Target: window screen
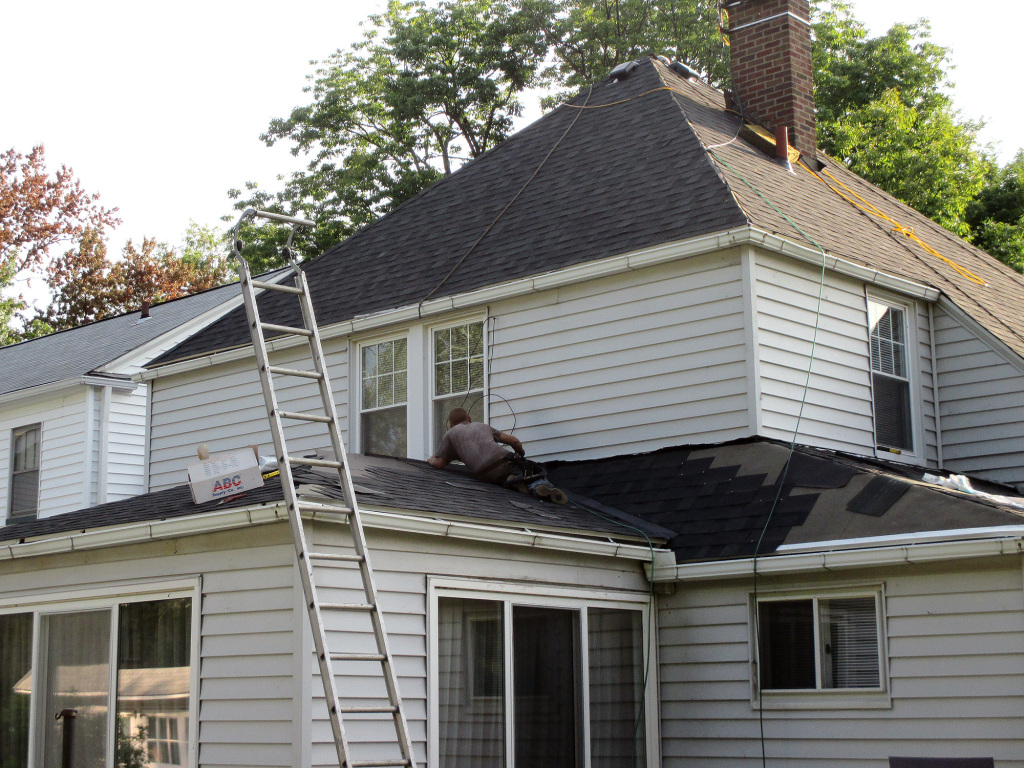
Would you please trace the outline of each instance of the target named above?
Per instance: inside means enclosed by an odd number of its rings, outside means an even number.
[[[41,429],[39,424],[13,429],[11,450],[12,462],[10,493],[10,513],[12,517],[33,515],[37,512],[39,480]]]

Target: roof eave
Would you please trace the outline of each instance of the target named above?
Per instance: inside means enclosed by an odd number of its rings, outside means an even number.
[[[743,245],[755,245],[798,260],[821,266],[823,262],[826,269],[853,277],[903,295],[934,301],[941,295],[936,289],[848,261],[799,244],[785,238],[751,226],[743,226],[690,239],[663,244],[534,276],[501,283],[476,290],[355,318],[323,327],[320,338],[329,339],[416,321],[450,312],[481,307],[499,300],[508,299],[697,256]],[[166,364],[135,374],[136,381],[148,381],[250,357],[254,354],[250,345],[243,345]],[[291,348],[306,343],[300,336],[283,336],[267,341],[269,351]]]
[[[42,536],[31,540],[0,543],[0,560],[20,559],[85,550],[144,543],[286,521],[287,512],[283,501],[159,520]],[[648,546],[621,542],[607,538],[538,531],[523,527],[475,524],[439,517],[399,513],[368,507],[361,509],[362,522],[366,528],[496,544],[616,558],[651,563],[653,550]],[[344,520],[339,514],[310,511],[303,518]]]
[[[950,530],[924,534],[911,534],[877,537],[869,546],[864,539],[844,542],[824,542],[802,546],[810,550],[762,556],[756,559],[756,574],[762,575],[810,574],[869,567],[910,565],[1008,555],[1021,555],[1024,551],[1024,526],[956,531]],[[653,582],[686,582],[753,577],[755,570],[755,558],[657,565],[653,568]]]

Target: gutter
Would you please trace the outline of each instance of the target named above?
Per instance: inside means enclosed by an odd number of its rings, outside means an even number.
[[[227,510],[92,530],[82,530],[16,543],[0,544],[0,560],[15,560],[61,553],[92,550],[108,547],[150,542],[287,521],[287,512],[283,501],[272,504],[261,504]],[[652,551],[646,546],[619,543],[609,539],[586,539],[546,532],[481,525],[368,509],[362,509],[361,516],[364,527],[389,532],[395,531],[580,554],[596,555],[650,563]],[[323,511],[316,511],[316,504],[304,503],[314,510],[303,514],[303,519],[320,519],[342,522],[347,518],[324,505]]]
[[[40,397],[53,394],[82,385],[91,386],[109,387],[117,390],[131,392],[137,388],[137,382],[128,377],[120,378],[86,374],[79,376],[0,394],[0,404],[6,403],[25,398]]]
[[[986,557],[1024,554],[1024,527],[1013,526],[973,531],[945,531],[932,534],[884,537],[832,543],[835,548],[822,550],[823,543],[799,546],[792,549],[816,547],[818,551],[794,552],[766,556],[757,558],[757,572],[759,576],[817,573],[868,567],[912,565]],[[655,582],[685,582],[752,577],[754,573],[753,557],[735,560],[678,564],[655,564],[651,578]],[[968,540],[948,540],[958,534],[978,536]]]
[[[461,294],[363,316],[320,328],[320,336],[325,340],[404,323],[410,323],[453,311],[484,306],[496,301],[549,290],[585,281],[685,259],[744,245],[753,245],[821,267],[823,259],[821,252],[754,227],[744,226],[709,235],[665,244],[504,283]],[[850,276],[907,296],[934,301],[941,295],[938,290],[825,254],[825,267],[831,271]],[[252,346],[248,344],[152,368],[134,375],[135,381],[141,382],[253,357]],[[305,344],[305,340],[295,336],[286,336],[267,341],[267,349],[272,352]]]

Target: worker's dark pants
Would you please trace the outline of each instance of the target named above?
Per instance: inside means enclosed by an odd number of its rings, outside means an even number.
[[[535,462],[526,459],[515,454],[511,454],[508,459],[500,461],[476,475],[478,479],[497,485],[508,486],[507,480],[511,476],[515,476],[519,481],[526,480],[529,484],[546,478],[546,472],[543,467]]]

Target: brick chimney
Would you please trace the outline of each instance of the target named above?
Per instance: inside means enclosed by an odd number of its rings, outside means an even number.
[[[729,15],[729,34],[733,90],[749,116],[772,132],[782,126],[788,127],[791,144],[806,157],[816,158],[816,141],[813,90],[813,74],[809,0],[727,0],[723,4]]]

